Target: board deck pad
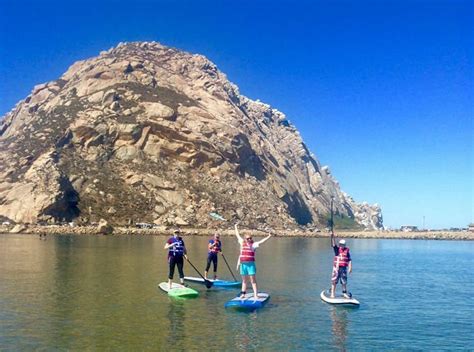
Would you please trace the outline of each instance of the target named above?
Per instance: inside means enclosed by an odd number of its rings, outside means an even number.
[[[213,287],[220,287],[224,288],[227,287],[231,288],[233,287],[237,287],[241,285],[241,281],[229,281],[217,279],[216,280],[212,279],[207,280],[213,283]],[[205,284],[205,280],[203,278],[199,277],[184,277],[185,280],[188,281],[203,284]]]
[[[225,308],[233,308],[247,310],[252,310],[256,309],[261,308],[269,301],[270,297],[269,293],[258,292],[258,297],[255,301],[253,293],[249,293],[245,294],[244,298],[241,298],[240,295],[225,303]]]
[[[325,290],[321,292],[320,296],[322,300],[326,302],[331,304],[346,305],[353,305],[357,306],[360,305],[360,302],[354,298],[346,298],[341,294],[336,294],[334,298],[330,298],[330,292],[329,290]]]
[[[197,297],[199,293],[195,290],[191,288],[176,283],[172,283],[171,289],[169,289],[169,285],[168,282],[162,282],[159,284],[159,288],[164,291],[168,293],[169,296],[175,297],[179,297],[188,298]]]

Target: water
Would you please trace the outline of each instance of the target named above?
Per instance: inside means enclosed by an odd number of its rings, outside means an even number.
[[[328,287],[331,271],[332,253],[327,239],[293,238],[272,238],[257,250],[257,278],[261,290],[271,293],[270,303],[262,310],[250,314],[224,310],[224,303],[235,295],[237,290],[206,290],[204,286],[196,286],[200,292],[199,298],[186,300],[171,299],[157,288],[157,283],[167,279],[165,237],[137,237],[49,236],[46,241],[27,235],[0,235],[0,350],[163,350],[171,348],[179,350],[359,350],[438,350],[471,349],[474,341],[473,258],[474,242],[449,241],[349,240],[353,261],[353,273],[349,278],[349,289],[361,302],[360,308],[335,307],[321,302],[319,292]],[[185,238],[190,260],[202,270],[205,264],[206,237]],[[225,256],[234,268],[239,248],[234,238],[223,238]],[[219,269],[222,278],[232,278],[222,260]],[[186,275],[196,275],[188,264],[184,266]]]

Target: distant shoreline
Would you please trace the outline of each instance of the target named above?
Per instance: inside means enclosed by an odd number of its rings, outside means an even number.
[[[336,236],[340,238],[369,239],[403,239],[426,240],[474,240],[474,232],[465,231],[434,231],[412,232],[390,231],[352,231],[342,230],[336,232]],[[97,226],[56,226],[20,225],[13,226],[0,226],[0,234],[31,234],[62,235],[66,234],[85,235],[102,235]],[[269,231],[240,228],[238,229],[242,234],[251,233],[257,236],[264,236],[271,233],[277,237],[302,237],[329,238],[329,232],[318,232],[306,230],[279,230],[273,229]],[[131,227],[115,227],[111,236],[134,235],[160,235],[165,236],[171,234],[174,227],[167,228],[143,229]],[[223,229],[209,228],[204,229],[194,228],[182,228],[183,236],[212,236],[216,231],[225,236],[233,236],[234,230],[227,228]]]

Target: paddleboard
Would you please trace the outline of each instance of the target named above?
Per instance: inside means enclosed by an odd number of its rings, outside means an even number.
[[[322,300],[326,302],[331,304],[342,305],[352,305],[356,306],[360,305],[360,302],[354,298],[346,298],[341,295],[343,294],[336,294],[334,298],[330,298],[330,292],[329,290],[325,290],[321,292],[320,296]]]
[[[195,290],[176,283],[172,283],[172,286],[170,290],[168,282],[162,282],[159,284],[159,288],[168,293],[169,296],[175,297],[190,298],[197,297],[199,293]]]
[[[225,303],[225,308],[234,308],[244,310],[254,310],[262,307],[270,300],[270,295],[266,293],[260,292],[259,291],[257,300],[254,299],[253,293],[247,293],[244,298],[240,298],[240,295]]]
[[[208,281],[212,282],[214,287],[228,288],[239,287],[242,283],[238,281],[229,281],[216,279],[216,280],[212,279],[208,279]],[[199,277],[184,277],[184,280],[197,283],[204,284],[205,284],[205,280],[203,278]]]

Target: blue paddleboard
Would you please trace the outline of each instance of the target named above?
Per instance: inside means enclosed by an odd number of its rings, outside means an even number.
[[[238,287],[241,285],[241,281],[230,281],[215,279],[217,280],[209,279],[207,280],[213,283],[213,287],[227,288],[231,288]],[[205,284],[205,282],[203,278],[197,277],[186,277],[188,276],[184,277],[184,280],[197,283],[204,284]]]
[[[270,300],[270,295],[266,293],[260,292],[259,291],[257,300],[254,299],[253,293],[247,293],[244,298],[241,298],[240,295],[229,301],[225,303],[225,308],[234,308],[244,310],[254,310],[262,307]]]

